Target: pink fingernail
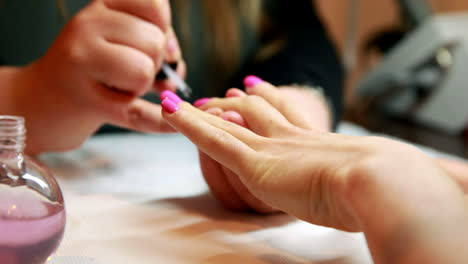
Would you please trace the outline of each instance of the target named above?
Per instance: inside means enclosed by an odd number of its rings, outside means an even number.
[[[172,38],[170,39],[169,39],[167,44],[168,46],[168,50],[170,53],[174,53],[176,52],[178,48],[178,44],[176,40],[177,39]]]
[[[252,87],[257,85],[258,84],[263,82],[263,80],[257,76],[249,75],[244,79],[244,83],[245,87]]]
[[[200,107],[204,105],[210,101],[212,99],[210,98],[203,98],[198,100],[197,100],[192,104],[196,107]]]
[[[172,99],[170,100],[177,104],[183,101],[178,95],[173,92],[169,90],[164,90],[160,95],[160,99],[163,100],[167,98]]]
[[[180,109],[178,105],[173,101],[169,98],[165,98],[161,103],[161,105],[164,111],[170,114],[174,113]]]

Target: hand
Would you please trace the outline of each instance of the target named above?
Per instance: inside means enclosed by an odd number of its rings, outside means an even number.
[[[468,193],[468,163],[462,161],[440,158],[435,160],[435,161],[450,177],[456,181],[466,194]]]
[[[182,60],[178,43],[171,26],[170,8],[167,0],[158,1],[138,0],[94,0],[87,7],[71,19],[44,57],[23,69],[20,74],[23,85],[17,93],[23,109],[29,125],[37,120],[44,121],[45,116],[51,117],[50,122],[42,122],[42,127],[50,126],[56,130],[52,133],[43,131],[38,124],[32,132],[49,137],[55,134],[64,139],[53,142],[44,138],[29,141],[34,145],[34,149],[65,150],[78,145],[104,123],[110,123],[136,130],[152,132],[165,132],[173,130],[160,117],[160,107],[138,98],[153,89],[176,89],[167,82],[154,83],[155,75],[159,70],[163,61],[179,62],[178,74],[184,75],[185,65]]]
[[[227,208],[234,211],[249,211],[253,210],[259,213],[275,213],[279,211],[266,204],[252,195],[239,178],[234,172],[224,166],[223,166],[206,154],[199,150],[199,157],[202,174],[211,191],[216,198]],[[240,126],[248,128],[246,122],[239,113],[232,111],[223,112],[222,109],[214,107],[206,110],[206,112],[219,117],[223,119],[234,123]],[[236,89],[230,89],[225,96],[230,97],[246,96],[246,94],[240,90]]]
[[[297,88],[284,88],[278,89],[266,83],[269,89],[255,89],[255,83],[262,82],[258,77],[250,76],[245,79],[245,83],[247,94],[240,90],[234,88],[227,91],[226,97],[243,97],[248,95],[255,95],[262,96],[289,119],[300,127],[305,128],[318,128],[326,130],[329,128],[329,122],[324,120],[323,116],[328,117],[327,111],[321,111],[325,114],[317,114],[316,112],[322,108],[327,108],[315,95],[306,90],[297,91]],[[279,211],[266,204],[252,195],[240,180],[238,176],[230,170],[216,162],[207,155],[200,151],[199,156],[202,173],[214,196],[227,208],[236,211],[248,211],[253,210],[260,213],[274,213]],[[233,111],[224,112],[221,108],[209,103],[209,99],[201,99],[194,104],[207,112],[244,127],[249,128],[242,116],[238,113]],[[282,100],[285,96],[304,101],[306,97],[308,104],[305,108],[302,102],[292,105],[284,104]],[[314,105],[314,101],[317,101],[314,113],[310,114],[306,110]],[[267,94],[270,89],[276,91],[271,94]]]
[[[351,137],[297,127],[268,102],[259,96],[246,96],[235,98],[210,100],[211,107],[217,106],[223,111],[235,111],[242,115],[251,130],[239,126],[199,110],[186,103],[177,104],[167,99],[163,101],[164,117],[172,126],[187,136],[206,154],[234,172],[251,193],[268,204],[312,223],[350,231],[364,231],[376,263],[466,263],[466,254],[462,254],[468,230],[466,225],[467,213],[465,200],[459,186],[435,163],[414,147],[387,139],[372,137]],[[266,95],[274,94],[276,90],[268,90],[267,84],[257,84],[256,89],[268,91]],[[295,104],[290,101],[284,100],[284,104]]]
[[[312,223],[353,231],[359,230],[359,225],[342,196],[350,181],[348,173],[361,164],[365,163],[368,157],[380,157],[381,149],[390,144],[384,139],[364,139],[332,134],[317,130],[312,127],[302,128],[311,125],[302,123],[300,107],[294,107],[295,103],[282,96],[277,89],[265,82],[254,86],[248,92],[263,95],[237,97],[224,99],[212,99],[201,108],[221,108],[224,112],[235,111],[242,116],[250,130],[223,120],[210,114],[199,111],[184,103],[179,104],[182,109],[172,114],[165,113],[164,117],[176,129],[189,137],[202,151],[237,175],[242,183],[250,193],[273,208],[278,208]],[[286,117],[268,102],[273,102],[278,105],[291,106]],[[163,106],[171,103],[165,100]]]

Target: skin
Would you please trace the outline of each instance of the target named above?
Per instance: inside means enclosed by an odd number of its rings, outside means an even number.
[[[330,115],[326,101],[316,93],[306,88],[301,88],[285,86],[276,88],[270,85],[270,89],[276,91],[270,95],[266,95],[264,90],[253,87],[246,87],[246,92],[251,95],[256,95],[270,98],[279,108],[292,118],[299,127],[304,128],[317,129],[323,131],[331,131],[331,120]],[[261,213],[275,213],[280,211],[266,204],[251,194],[233,171],[221,165],[200,150],[199,156],[202,173],[212,193],[226,208],[236,211],[253,211]],[[217,106],[217,99],[214,99],[199,108],[244,127],[249,128],[242,115],[235,111],[225,111]],[[233,88],[227,91],[226,97],[243,97],[248,94],[238,89]],[[293,107],[289,106],[283,105],[283,98],[288,98],[297,102]]]
[[[135,1],[121,0],[95,0],[83,10],[72,18],[45,55],[37,61],[24,67],[0,67],[0,97],[4,99],[0,107],[0,113],[4,114],[24,116],[27,121],[28,133],[26,153],[33,154],[50,151],[65,151],[77,148],[103,124],[108,123],[144,132],[174,132],[173,128],[166,124],[160,115],[160,106],[142,100],[138,97],[150,91],[175,90],[174,85],[168,82],[154,83],[154,77],[163,60],[170,62],[179,62],[178,74],[184,76],[186,70],[178,43],[171,26],[170,9],[168,0],[139,0]],[[213,192],[225,206],[234,210],[252,210],[265,213],[277,211],[250,194],[235,174],[200,151],[201,167],[206,180]],[[302,107],[311,115],[303,115],[307,122],[328,131],[330,120],[326,103],[308,90],[291,87],[280,87],[285,96],[301,100]],[[222,114],[241,125],[242,117],[233,111]]]
[[[154,83],[154,77],[159,70],[163,61],[179,62],[178,74],[185,76],[185,67],[177,40],[171,25],[170,9],[168,0],[134,0],[95,0],[75,16],[69,22],[45,55],[33,63],[24,67],[0,67],[0,97],[3,101],[0,105],[0,113],[23,116],[27,119],[28,132],[27,153],[32,154],[48,151],[60,151],[69,150],[77,147],[106,122],[136,130],[150,132],[167,132],[173,130],[158,116],[151,115],[154,111],[160,113],[160,107],[138,98],[149,91],[158,91],[166,89],[174,90],[175,86],[167,82]]]
[[[249,129],[197,109],[186,103],[180,103],[174,113],[164,112],[164,118],[176,129],[185,135],[210,157],[236,174],[250,193],[265,203],[311,223],[336,228],[347,231],[364,231],[375,263],[467,263],[468,255],[464,249],[468,239],[468,214],[463,189],[439,164],[412,146],[387,139],[374,137],[354,137],[334,134],[319,130],[301,127],[296,123],[301,111],[295,109],[295,101],[283,97],[270,85],[263,83],[254,88],[264,92],[265,97],[256,95],[212,100],[207,107],[237,112],[242,116]],[[287,112],[281,106],[292,107]]]
[[[250,95],[259,96],[266,99],[288,118],[298,127],[326,132],[330,132],[330,116],[325,101],[315,93],[305,89],[300,89],[292,87],[274,87],[267,83],[262,84],[269,88],[247,87],[245,92],[234,88],[227,91],[226,98],[243,97]],[[266,204],[252,195],[234,172],[218,163],[200,150],[199,154],[202,173],[211,190],[214,195],[226,208],[236,211],[253,211],[261,213],[277,213],[279,210]],[[238,112],[226,109],[222,99],[212,99],[206,104],[200,107],[200,109],[246,128],[250,128],[242,115]],[[433,160],[468,192],[468,165],[464,162],[442,159]],[[294,101],[294,104],[287,104],[288,101]]]

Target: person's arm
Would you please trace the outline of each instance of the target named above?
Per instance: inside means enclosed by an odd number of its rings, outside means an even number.
[[[370,159],[366,162],[358,164],[353,171],[355,180],[344,193],[343,200],[348,202],[354,213],[359,220],[362,230],[365,234],[375,263],[413,264],[418,263],[432,264],[445,263],[468,263],[468,255],[464,250],[468,241],[468,220],[467,207],[462,189],[452,179],[429,158],[418,151],[407,148],[397,148],[399,144],[382,151],[383,155]]]

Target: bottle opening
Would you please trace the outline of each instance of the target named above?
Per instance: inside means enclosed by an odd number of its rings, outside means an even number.
[[[18,152],[22,152],[25,146],[25,136],[26,132],[25,125],[25,119],[22,117],[14,116],[0,115],[0,151],[9,150],[13,150]]]

